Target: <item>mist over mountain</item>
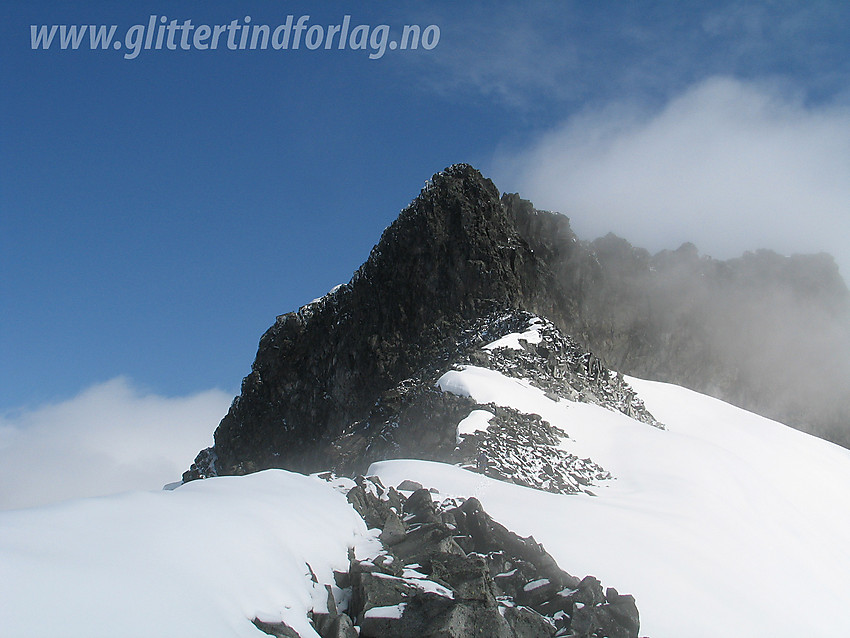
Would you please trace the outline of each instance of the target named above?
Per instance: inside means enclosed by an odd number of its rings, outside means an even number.
[[[844,399],[850,389],[850,294],[833,258],[826,254],[782,256],[765,248],[724,262],[700,255],[693,243],[653,255],[612,234],[589,242],[577,240],[564,216],[534,209],[531,203],[507,194],[502,200],[521,233],[554,272],[563,294],[575,301],[573,313],[560,316],[561,326],[614,368],[627,374],[674,383],[705,393],[846,446],[850,445],[850,411]]]
[[[315,302],[281,316],[262,337],[252,370],[215,434],[215,446],[201,452],[184,480],[220,474],[242,474],[273,467],[310,471],[330,468],[361,472],[371,461],[402,456],[451,460],[449,440],[461,409],[447,404],[454,399],[428,397],[438,376],[461,361],[468,361],[486,340],[514,331],[520,311],[544,318],[576,347],[534,353],[563,360],[549,374],[573,377],[575,396],[604,396],[593,383],[613,378],[614,394],[629,392],[608,369],[690,387],[843,444],[848,445],[848,408],[841,402],[849,387],[850,295],[832,258],[826,255],[784,257],[764,250],[725,262],[702,257],[692,244],[653,255],[613,235],[582,242],[572,231],[567,216],[537,210],[516,194],[501,195],[494,184],[469,165],[459,164],[433,176],[419,196],[393,222],[351,280]],[[408,418],[426,412],[430,418]]]

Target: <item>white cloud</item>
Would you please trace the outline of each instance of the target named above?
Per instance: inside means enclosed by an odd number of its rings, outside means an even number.
[[[136,489],[158,490],[166,483],[178,480],[199,450],[212,444],[213,430],[227,410],[231,397],[218,389],[186,397],[169,398],[142,393],[122,377],[94,386],[65,402],[0,415],[0,509],[38,506],[77,497],[96,496]]]
[[[693,241],[706,253],[725,258],[749,249],[770,248],[784,253],[828,251],[837,257],[845,278],[850,272],[850,178],[850,110],[845,106],[811,106],[777,84],[749,83],[717,76],[695,85],[653,112],[625,101],[571,117],[561,127],[547,133],[522,152],[502,155],[496,160],[496,182],[509,185],[539,206],[569,215],[578,234],[587,239],[612,231],[650,249],[674,248],[684,241]]]

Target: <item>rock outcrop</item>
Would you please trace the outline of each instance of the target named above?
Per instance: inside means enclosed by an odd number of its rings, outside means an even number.
[[[640,626],[639,613],[634,598],[611,588],[604,590],[599,580],[590,575],[580,579],[562,570],[545,549],[532,538],[522,538],[492,519],[476,499],[435,501],[431,491],[411,482],[387,489],[376,477],[360,477],[341,488],[369,527],[379,532],[383,550],[371,559],[351,558],[349,571],[336,573],[334,585],[314,584],[327,592],[327,603],[312,612],[311,621],[322,638],[418,638],[429,637],[452,638],[545,638],[556,637],[591,638],[637,638]],[[299,635],[286,625],[253,621],[258,628],[272,636],[295,638]]]
[[[324,452],[345,426],[367,417],[376,399],[428,363],[442,347],[451,347],[463,324],[503,308],[536,308],[548,285],[555,290],[551,275],[506,218],[496,187],[468,165],[459,165],[438,176],[391,225],[351,281],[320,300],[278,318],[274,325],[263,335],[251,373],[243,380],[241,392],[215,432],[214,455],[205,455],[215,466],[199,464],[186,478],[203,477],[209,470],[233,475],[273,467],[312,471],[330,466]]]
[[[560,332],[551,322],[521,310],[484,317],[460,332],[453,348],[445,350],[421,371],[380,395],[366,418],[353,423],[341,432],[328,452],[329,466],[349,474],[361,473],[374,461],[391,458],[419,458],[456,464],[500,480],[559,493],[590,492],[593,485],[612,477],[606,470],[589,459],[570,454],[561,444],[570,434],[550,424],[539,416],[489,403],[483,405],[452,392],[448,379],[453,371],[472,366],[495,371],[537,387],[553,401],[564,399],[595,404],[656,427],[664,427],[651,415],[622,376],[608,370],[599,360]],[[476,415],[487,420],[487,425],[465,433],[461,422]]]
[[[613,477],[590,458],[581,458],[564,448],[570,434],[535,415],[491,403],[481,404],[452,390],[450,376],[467,368],[486,369],[534,386],[551,401],[569,400],[594,404],[663,429],[621,375],[607,369],[599,360],[563,334],[551,322],[524,311],[511,311],[485,316],[456,333],[456,341],[431,354],[430,364],[379,395],[365,418],[353,422],[326,443],[316,442],[315,453],[324,468],[352,476],[364,472],[372,462],[392,458],[418,458],[455,464],[497,479],[558,493],[592,492],[592,487]],[[214,450],[208,450],[197,458],[192,470],[211,474],[216,471]],[[467,432],[463,422],[470,418],[485,418],[486,423]]]

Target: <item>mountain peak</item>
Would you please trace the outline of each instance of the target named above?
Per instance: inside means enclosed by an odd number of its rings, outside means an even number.
[[[185,480],[217,473],[240,474],[272,467],[310,471],[373,459],[378,447],[386,454],[398,454],[396,435],[373,438],[398,417],[391,399],[419,383],[424,407],[436,405],[425,381],[435,381],[470,346],[468,334],[498,336],[499,319],[527,312],[551,322],[551,327],[576,340],[569,369],[592,364],[596,380],[581,380],[571,401],[599,393],[591,387],[611,369],[632,375],[679,383],[777,418],[802,422],[812,431],[846,423],[847,408],[834,398],[846,395],[845,354],[849,349],[847,287],[834,285],[813,296],[809,282],[823,260],[795,258],[729,260],[657,258],[613,235],[591,242],[578,241],[565,216],[538,210],[517,195],[501,195],[493,183],[468,164],[456,164],[434,175],[418,195],[385,230],[376,246],[348,283],[296,311],[281,315],[262,337],[251,373],[243,380],[242,389],[215,433],[215,447],[200,454]],[[435,455],[434,430],[408,436],[408,454]],[[532,348],[528,355],[549,363],[533,366],[530,376],[545,376],[554,351]],[[445,415],[446,419],[463,419],[472,407],[460,401]],[[619,376],[603,394],[627,396]],[[365,448],[340,445],[354,431]],[[776,325],[775,317],[796,317],[789,329]],[[795,366],[775,366],[776,359],[794,358]],[[804,378],[792,371],[807,370]]]
[[[527,289],[530,280],[543,266],[519,235],[501,204],[499,191],[492,182],[468,164],[456,164],[433,176],[414,200],[385,231],[367,261],[355,276],[354,282],[364,276],[391,288],[393,295],[403,294],[413,283],[417,289],[417,298],[432,308],[453,309],[466,319],[480,316],[490,309],[480,306],[483,300],[496,300],[503,305],[517,306]]]
[[[216,431],[214,451],[206,452],[186,478],[196,478],[215,471],[238,474],[268,467],[313,470],[328,465],[327,447],[348,424],[365,419],[378,396],[424,367],[442,343],[450,341],[469,322],[497,311],[524,308],[532,310],[545,295],[544,283],[552,277],[508,217],[493,183],[467,164],[457,164],[435,175],[384,233],[364,264],[357,270],[349,283],[311,304],[281,316],[262,337],[252,372],[243,380],[242,391]]]

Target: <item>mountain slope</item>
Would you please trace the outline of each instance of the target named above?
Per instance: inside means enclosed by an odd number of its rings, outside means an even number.
[[[503,212],[496,187],[468,165],[458,165],[439,175],[385,232],[367,260],[348,283],[296,312],[281,315],[262,338],[251,373],[243,380],[242,391],[216,431],[214,449],[200,458],[187,479],[216,473],[237,474],[275,466],[312,471],[329,467],[328,447],[348,424],[366,417],[378,396],[429,363],[470,322],[502,308],[538,309],[549,303],[548,289],[557,290],[552,275],[516,232]]]
[[[387,486],[411,479],[439,490],[434,500],[475,496],[492,516],[523,536],[532,534],[556,560],[574,573],[591,573],[635,596],[641,612],[641,637],[837,637],[850,632],[845,600],[850,587],[850,513],[845,487],[850,483],[850,451],[692,391],[656,382],[626,379],[665,426],[664,430],[601,405],[549,398],[544,391],[503,373],[479,374],[473,366],[455,371],[445,390],[470,394],[473,401],[537,412],[571,436],[560,444],[573,453],[593,457],[615,478],[597,482],[592,495],[551,493],[499,481],[451,465],[415,460],[385,461],[371,467]],[[185,484],[173,492],[141,493],[77,501],[42,509],[0,512],[0,626],[10,638],[47,634],[70,636],[263,636],[250,621],[256,616],[271,624],[281,619],[307,636],[313,631],[305,616],[325,590],[312,582],[308,563],[321,583],[332,583],[331,569],[345,569],[349,545],[374,551],[374,536],[332,485],[316,479],[275,470],[239,477],[222,477]]]
[[[847,435],[850,411],[842,399],[850,390],[850,296],[831,259],[823,256],[784,258],[765,251],[725,263],[699,257],[693,246],[652,256],[613,236],[583,243],[572,233],[567,217],[539,211],[516,195],[501,196],[492,182],[468,165],[455,165],[436,175],[388,229],[350,282],[296,311],[281,315],[261,339],[252,371],[243,381],[242,390],[215,432],[215,446],[200,453],[184,481],[219,474],[241,474],[273,467],[309,471],[331,468],[351,471],[355,449],[346,450],[346,437],[364,423],[375,423],[375,406],[405,392],[404,383],[450,363],[461,342],[477,322],[524,309],[546,319],[618,371],[683,384],[842,442]],[[422,440],[415,457],[445,459],[446,436],[439,440]],[[422,428],[411,423],[409,443],[422,436]],[[375,458],[361,458],[359,471]]]
[[[390,485],[406,477],[433,486],[443,493],[473,495],[497,518],[521,534],[532,534],[561,562],[581,571],[591,565],[594,574],[633,593],[641,609],[641,635],[662,637],[838,636],[850,632],[850,622],[844,612],[850,583],[850,506],[845,487],[850,484],[850,451],[693,391],[662,383],[628,379],[653,413],[663,420],[668,429],[661,430],[596,405],[553,401],[532,388],[518,386],[512,378],[480,374],[468,368],[453,382],[452,391],[462,390],[480,402],[494,401],[523,411],[534,410],[571,435],[562,445],[576,454],[593,458],[616,477],[594,486],[593,494],[557,495],[496,481],[447,465],[408,460],[380,462],[369,470]]]
[[[190,636],[256,638],[262,635],[250,622],[256,615],[267,621],[284,620],[306,637],[315,635],[306,617],[314,601],[308,564],[323,582],[332,582],[332,570],[348,566],[348,546],[368,547],[370,542],[364,523],[341,496],[322,481],[281,471],[236,478],[228,477],[186,485],[172,492],[139,492],[73,501],[39,509],[0,512],[0,633],[5,637],[62,636],[78,638],[111,638],[115,636],[182,638]]]

